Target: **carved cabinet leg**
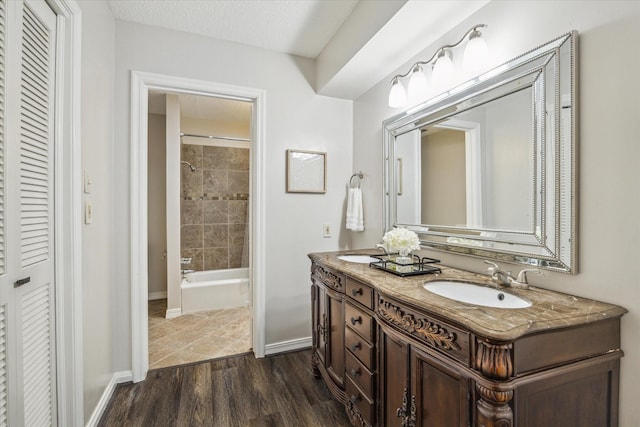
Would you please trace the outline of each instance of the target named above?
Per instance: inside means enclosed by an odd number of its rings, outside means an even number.
[[[477,427],[513,427],[513,413],[509,403],[513,396],[513,391],[494,391],[477,384],[477,389],[480,395],[480,399],[476,402],[477,414]]]
[[[317,379],[321,378],[320,370],[319,370],[318,366],[320,362],[319,358],[314,348],[314,350],[312,353],[311,361],[311,365],[313,374],[313,376]]]

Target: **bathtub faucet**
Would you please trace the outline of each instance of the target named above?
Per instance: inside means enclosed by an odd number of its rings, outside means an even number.
[[[186,258],[180,258],[180,264],[183,265],[187,265],[191,264],[192,260],[192,258],[190,257]]]

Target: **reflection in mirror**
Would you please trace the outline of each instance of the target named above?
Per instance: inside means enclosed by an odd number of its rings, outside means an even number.
[[[398,224],[419,232],[423,244],[437,249],[532,265],[575,274],[575,108],[574,33],[570,33],[477,78],[423,106],[385,121],[385,180],[387,229]]]
[[[396,138],[396,151],[399,162],[405,162],[401,180],[406,188],[419,175],[414,185],[421,190],[398,196],[398,222],[410,224],[435,224],[460,227],[482,228],[496,230],[529,231],[532,225],[533,187],[530,177],[534,175],[532,156],[532,128],[529,122],[532,115],[532,90],[522,90],[468,110],[458,115],[407,133]],[[410,163],[410,151],[415,151],[414,162]],[[415,203],[403,200],[412,199]]]

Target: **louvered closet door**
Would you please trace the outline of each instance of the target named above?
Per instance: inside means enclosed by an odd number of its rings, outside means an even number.
[[[53,122],[55,55],[55,15],[44,1],[0,0],[2,15],[2,77],[0,114],[2,122],[0,140],[0,296],[0,425],[38,427],[56,425],[55,338],[53,202]]]

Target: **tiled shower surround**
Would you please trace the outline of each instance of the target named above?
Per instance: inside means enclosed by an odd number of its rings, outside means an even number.
[[[181,152],[182,160],[189,162],[197,168],[193,173],[187,164],[181,164],[181,257],[192,258],[192,263],[184,267],[199,271],[243,267],[247,266],[248,241],[247,231],[249,184],[249,149],[182,144]]]

